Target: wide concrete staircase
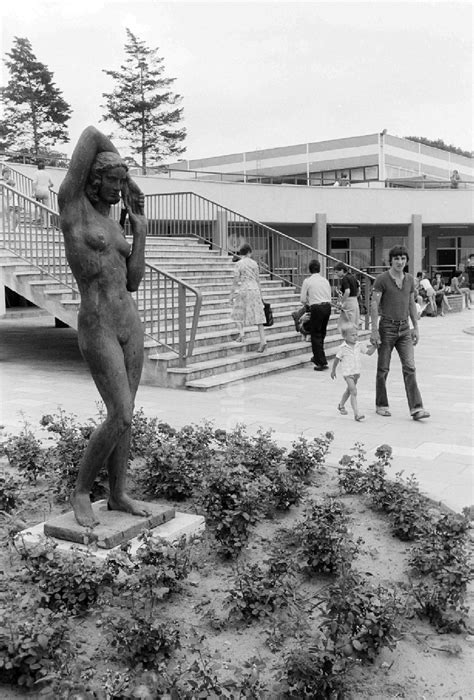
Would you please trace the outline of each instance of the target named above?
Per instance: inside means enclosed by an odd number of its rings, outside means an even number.
[[[235,343],[236,326],[230,317],[229,297],[234,263],[229,256],[224,256],[193,237],[149,237],[146,250],[146,260],[201,290],[203,300],[192,358],[188,358],[185,367],[180,367],[176,353],[147,338],[145,342],[146,358],[142,381],[162,386],[204,391],[221,388],[233,383],[291,369],[309,364],[311,348],[295,330],[291,312],[299,306],[298,295],[293,287],[286,286],[266,275],[260,276],[264,298],[271,303],[274,315],[274,326],[266,329],[267,349],[263,354],[257,353],[258,335],[255,327],[248,329],[244,344]],[[0,265],[4,284],[70,326],[77,328],[77,313],[80,301],[78,294],[43,271],[4,246],[0,233]],[[332,357],[340,339],[334,318],[329,325],[326,345],[328,357]],[[146,329],[147,317],[156,313],[148,301],[146,305],[139,291],[137,301]],[[57,251],[50,244],[42,253],[50,261]],[[186,324],[191,325],[192,311],[190,307]],[[163,304],[171,301],[162,299],[152,303]],[[36,258],[41,265],[41,256]]]

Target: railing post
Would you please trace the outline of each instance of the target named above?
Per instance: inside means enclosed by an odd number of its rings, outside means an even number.
[[[178,290],[178,341],[179,367],[186,367],[186,291],[184,285],[179,285]]]

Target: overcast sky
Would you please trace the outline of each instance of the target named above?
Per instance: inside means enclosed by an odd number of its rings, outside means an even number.
[[[73,112],[69,130],[72,143],[58,148],[69,154],[81,130],[90,123],[109,131],[111,126],[100,122],[102,93],[111,90],[112,82],[101,69],[118,69],[123,60],[126,26],[163,57],[167,77],[175,77],[174,90],[183,96],[184,124],[188,130],[186,159],[377,132],[385,128],[391,135],[420,135],[439,138],[468,150],[473,150],[473,4],[469,2],[386,2],[379,0],[372,2],[225,2],[161,2],[154,0],[12,0],[2,3],[2,55],[11,49],[14,36],[29,38],[37,59],[47,65]],[[9,78],[3,67],[3,84]]]

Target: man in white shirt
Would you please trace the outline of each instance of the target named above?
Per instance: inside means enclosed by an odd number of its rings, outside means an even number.
[[[331,290],[330,285],[327,279],[321,276],[320,272],[321,266],[319,261],[314,259],[310,261],[309,266],[310,276],[304,280],[301,290],[300,300],[302,304],[309,306],[311,316],[310,319],[310,332],[313,355],[312,360],[315,366],[315,371],[322,371],[328,368],[327,359],[324,350],[324,340],[326,336],[326,331],[331,312]]]

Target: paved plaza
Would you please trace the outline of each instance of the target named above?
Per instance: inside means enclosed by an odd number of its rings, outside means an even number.
[[[287,446],[296,436],[314,437],[330,429],[336,435],[328,460],[333,465],[357,442],[362,443],[370,456],[378,445],[386,443],[392,446],[394,453],[392,472],[414,473],[426,495],[456,510],[473,504],[473,439],[474,377],[473,369],[474,313],[466,310],[443,317],[420,319],[421,340],[416,349],[417,376],[425,406],[431,413],[431,419],[415,422],[409,416],[398,355],[394,352],[388,383],[391,418],[375,415],[374,402],[376,356],[363,356],[363,368],[359,386],[359,410],[367,416],[364,422],[355,422],[348,404],[348,416],[338,415],[337,406],[345,385],[341,376],[332,381],[329,372],[314,372],[311,364],[300,369],[232,386],[224,390],[205,393],[173,390],[143,385],[139,388],[136,405],[143,408],[146,414],[168,422],[176,427],[209,419],[218,427],[229,428],[243,422],[250,432],[272,428],[278,442]],[[95,415],[99,395],[78,350],[76,334],[72,329],[57,329],[51,316],[22,316],[11,312],[0,321],[0,356],[1,434],[18,431],[23,422],[22,414],[35,429],[42,414],[55,412],[59,406],[82,419]]]

